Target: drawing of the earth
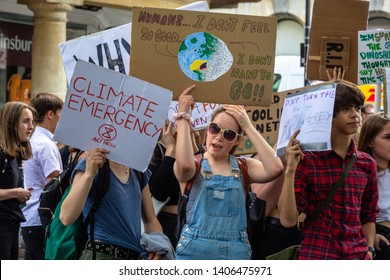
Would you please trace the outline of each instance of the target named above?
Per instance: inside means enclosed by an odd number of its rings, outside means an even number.
[[[178,54],[178,62],[181,69],[187,77],[193,80],[202,82],[213,81],[217,79],[228,71],[231,67],[233,63],[233,56],[224,42],[212,34],[204,32],[198,32],[190,35],[181,43]]]

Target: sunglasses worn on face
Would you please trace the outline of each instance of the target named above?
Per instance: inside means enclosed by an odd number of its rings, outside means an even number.
[[[222,128],[219,124],[211,122],[209,125],[208,130],[208,132],[212,135],[218,135],[221,133],[222,133],[222,137],[224,140],[225,141],[230,143],[234,141],[239,135],[237,132],[231,129],[222,129]]]

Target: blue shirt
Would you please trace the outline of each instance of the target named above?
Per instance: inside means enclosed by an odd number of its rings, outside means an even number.
[[[112,171],[110,173],[110,185],[95,215],[95,239],[105,243],[109,243],[141,253],[143,250],[140,244],[141,232],[141,203],[142,199],[141,192],[141,188],[135,171],[131,169],[131,175],[128,183],[122,184]],[[94,179],[93,185],[89,194],[83,210],[83,217],[87,217],[94,201],[94,196],[97,180],[97,175]],[[86,168],[86,159],[84,158],[76,165],[75,172],[80,171],[84,172]],[[143,174],[145,185],[151,175],[149,169]]]

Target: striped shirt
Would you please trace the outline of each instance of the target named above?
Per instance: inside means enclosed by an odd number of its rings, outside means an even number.
[[[370,155],[356,150],[353,142],[344,160],[333,151],[305,152],[305,156],[297,167],[295,179],[295,189],[298,212],[305,212],[310,216],[319,205],[326,197],[346,167],[355,151],[357,157],[346,179],[338,189],[333,198],[321,213],[316,220],[309,224],[305,223],[304,238],[300,252],[299,259],[364,259],[367,251],[367,242],[362,228],[363,224],[375,222],[378,210],[378,181],[376,163]]]

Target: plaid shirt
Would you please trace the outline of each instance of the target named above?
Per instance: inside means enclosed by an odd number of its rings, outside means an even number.
[[[303,241],[300,252],[299,259],[362,259],[366,258],[367,245],[364,233],[362,229],[362,224],[375,222],[378,209],[377,203],[378,199],[377,170],[375,161],[368,154],[357,151],[353,142],[344,160],[333,151],[305,152],[304,158],[297,167],[295,179],[295,189],[298,212],[305,212],[310,216],[319,205],[326,197],[344,170],[351,158],[352,154],[356,153],[357,157],[345,181],[339,188],[332,199],[315,221],[305,224]]]

